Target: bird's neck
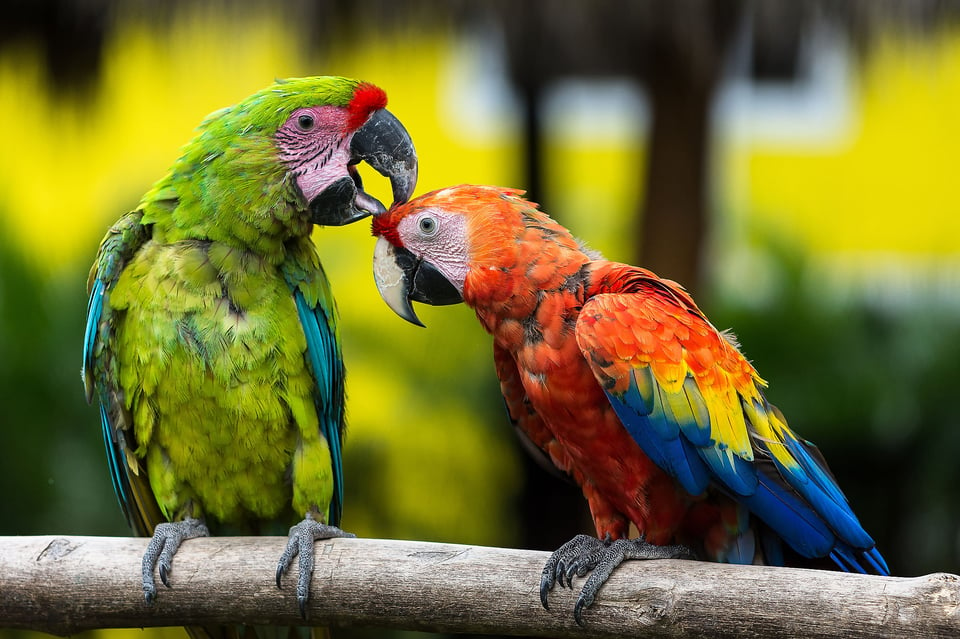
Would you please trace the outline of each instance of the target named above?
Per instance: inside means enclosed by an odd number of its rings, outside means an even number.
[[[590,258],[576,244],[547,237],[540,242],[519,242],[510,266],[473,268],[464,285],[464,302],[474,309],[482,324],[500,346],[512,351],[530,341],[552,336],[560,337],[572,331],[589,284]]]
[[[284,180],[274,186],[241,182],[235,186],[213,180],[177,180],[175,176],[168,176],[169,182],[165,187],[160,183],[144,199],[140,206],[144,212],[144,223],[154,224],[153,240],[168,243],[187,240],[199,240],[220,242],[235,248],[255,253],[269,263],[278,264],[285,259],[288,242],[309,238],[312,226],[304,201]]]

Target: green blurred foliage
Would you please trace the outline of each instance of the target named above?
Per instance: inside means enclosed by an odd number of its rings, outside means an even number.
[[[127,527],[115,500],[102,498],[113,491],[102,458],[103,447],[91,407],[85,405],[79,373],[79,357],[85,310],[85,275],[75,270],[49,280],[30,268],[19,251],[0,239],[0,403],[2,407],[3,441],[0,450],[0,490],[5,497],[0,502],[0,535],[62,532],[72,534],[126,534]],[[7,238],[2,225],[5,215],[0,211],[0,238]]]

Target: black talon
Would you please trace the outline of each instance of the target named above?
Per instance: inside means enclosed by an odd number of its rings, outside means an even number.
[[[556,582],[556,552],[547,561],[541,573],[540,594],[541,604],[545,609],[549,610],[548,601],[548,593],[554,586]]]
[[[582,612],[584,608],[591,604],[585,602],[583,595],[581,595],[577,600],[574,609],[574,617],[575,621],[579,626],[583,627],[584,623],[582,617]]]
[[[550,582],[546,576],[541,576],[540,593],[540,600],[542,605],[544,609],[549,610],[548,599],[548,593],[550,589],[552,589],[553,584]]]
[[[159,572],[162,583],[168,588],[171,588],[168,577],[170,568],[162,562],[159,566]]]

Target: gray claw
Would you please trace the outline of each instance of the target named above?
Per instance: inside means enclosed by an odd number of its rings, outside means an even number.
[[[181,521],[158,524],[144,554],[142,561],[142,587],[146,604],[151,605],[155,600],[157,595],[154,576],[154,569],[158,567],[161,580],[166,587],[170,587],[169,577],[173,558],[181,543],[185,540],[193,538],[210,536],[207,528],[199,519],[191,518],[186,518]]]
[[[574,619],[578,625],[583,626],[582,612],[594,603],[597,593],[618,565],[628,559],[665,559],[672,558],[695,559],[694,553],[684,545],[660,546],[647,543],[642,537],[634,540],[620,539],[612,542],[609,538],[602,540],[584,535],[578,535],[552,554],[545,565],[541,578],[540,592],[542,605],[547,608],[547,595],[555,583],[572,588],[573,576],[582,577],[592,570],[577,599],[574,610]]]
[[[542,572],[540,592],[541,602],[544,608],[548,610],[548,593],[557,584],[561,587],[572,588],[572,575],[577,574],[585,574],[586,570],[581,573],[577,559],[592,550],[604,544],[601,540],[585,535],[577,535],[552,554],[546,563]]]
[[[314,567],[314,542],[319,539],[336,538],[354,538],[354,534],[346,532],[337,527],[324,524],[315,520],[312,513],[308,512],[305,516],[304,520],[290,528],[287,544],[278,562],[276,573],[276,583],[280,589],[282,576],[288,571],[294,557],[299,556],[298,568],[299,572],[296,591],[297,595],[298,608],[303,619],[307,619],[310,584]]]

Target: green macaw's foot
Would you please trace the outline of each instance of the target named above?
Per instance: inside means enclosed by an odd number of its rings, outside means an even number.
[[[545,564],[541,577],[540,592],[541,602],[544,608],[548,608],[548,594],[555,584],[572,588],[573,576],[582,577],[592,570],[580,593],[574,608],[574,617],[577,623],[582,626],[582,611],[593,603],[599,590],[619,564],[628,559],[696,559],[695,555],[688,547],[681,545],[660,546],[647,543],[642,537],[634,540],[620,539],[612,542],[609,538],[602,540],[586,535],[578,535],[554,552]]]
[[[313,517],[313,513],[307,512],[303,521],[290,528],[287,545],[279,560],[276,572],[276,582],[279,589],[281,585],[281,577],[286,573],[295,557],[299,556],[299,573],[297,587],[297,597],[299,610],[303,618],[307,619],[307,605],[309,598],[309,591],[314,565],[314,542],[319,539],[338,538],[353,538],[357,535],[346,532],[335,526],[330,526],[317,521]]]
[[[154,575],[154,569],[159,565],[159,573],[163,584],[169,588],[170,584],[168,579],[171,569],[171,563],[174,555],[182,542],[187,539],[210,536],[207,528],[200,520],[186,517],[183,521],[157,524],[154,534],[144,554],[142,561],[142,585],[146,602],[149,606],[156,598],[156,591]]]

